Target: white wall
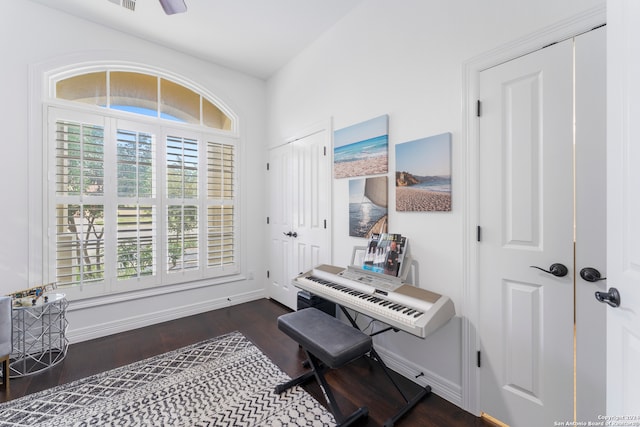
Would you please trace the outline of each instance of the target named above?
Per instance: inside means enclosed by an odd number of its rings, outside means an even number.
[[[555,23],[602,4],[605,0],[561,1],[500,0],[447,2],[432,0],[366,0],[267,82],[269,145],[275,146],[307,124],[332,117],[335,130],[384,114],[389,114],[390,168],[389,211],[389,231],[409,236],[412,254],[419,263],[419,285],[451,297],[460,316],[464,275],[463,252],[463,204],[466,192],[462,159],[465,148],[462,138],[463,113],[461,109],[463,64],[479,55]],[[453,136],[453,210],[449,213],[399,213],[395,211],[395,189],[393,183],[395,144],[450,131]],[[425,382],[434,385],[434,390],[455,403],[460,403],[461,383],[461,321],[458,317],[424,341],[402,333],[378,337],[379,344],[393,355],[397,367],[407,374],[427,373]],[[364,239],[348,237],[348,179],[333,180],[333,264],[348,265],[352,246],[364,244]]]
[[[4,161],[0,173],[4,210],[0,231],[3,241],[0,247],[0,295],[43,283],[39,247],[41,224],[28,222],[42,210],[39,183],[29,182],[38,163],[33,161],[42,140],[41,108],[30,106],[30,100],[40,92],[38,75],[29,76],[53,65],[62,65],[82,60],[105,59],[135,62],[175,73],[207,89],[235,112],[240,119],[240,131],[242,160],[240,180],[244,183],[262,183],[260,172],[266,163],[264,155],[265,113],[265,81],[229,70],[59,12],[29,1],[13,2],[0,16],[0,94],[0,123],[3,130],[0,142]],[[244,277],[252,272],[259,279],[267,269],[262,257],[264,212],[265,203],[262,188],[244,186],[240,195],[241,218],[242,274],[235,282],[212,285],[210,281],[188,289],[163,293],[173,288],[167,287],[154,294],[142,293],[143,299],[128,301],[132,295],[115,295],[101,299],[72,301],[68,313],[70,339],[77,341],[215,308],[262,297],[265,293],[263,280],[248,280]]]

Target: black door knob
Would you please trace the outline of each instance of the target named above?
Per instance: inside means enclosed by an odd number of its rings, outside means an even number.
[[[551,274],[557,277],[563,277],[567,275],[568,271],[567,267],[562,264],[558,263],[553,263],[549,268],[549,270],[546,270],[540,267],[534,266],[530,266],[531,268],[535,268],[547,273]]]
[[[597,269],[589,267],[586,267],[581,270],[580,271],[580,275],[583,280],[590,282],[596,282],[602,280],[606,280],[606,277],[601,277],[600,273]]]
[[[614,308],[619,307],[621,302],[620,295],[617,289],[612,287],[607,293],[599,291],[595,292],[595,298],[600,302],[606,303]]]

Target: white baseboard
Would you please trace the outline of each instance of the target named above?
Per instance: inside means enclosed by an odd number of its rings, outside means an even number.
[[[384,348],[376,346],[376,350],[387,366],[391,369],[423,387],[428,385],[432,387],[432,392],[459,407],[462,407],[462,390],[461,385],[452,382],[424,368],[413,363]],[[416,372],[422,373],[416,379]]]
[[[192,304],[174,307],[160,311],[156,311],[144,314],[125,317],[112,321],[78,327],[74,327],[67,330],[66,336],[71,344],[98,338],[172,320],[243,303],[259,299],[264,297],[263,289],[255,291],[202,301]]]

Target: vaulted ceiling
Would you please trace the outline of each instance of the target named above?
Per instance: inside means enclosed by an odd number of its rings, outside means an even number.
[[[205,60],[264,79],[269,77],[364,0],[185,0],[187,12],[167,16],[158,0],[31,0],[88,20],[180,51]],[[122,1],[130,6],[124,8]]]

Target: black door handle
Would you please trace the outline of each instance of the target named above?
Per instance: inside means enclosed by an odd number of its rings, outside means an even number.
[[[568,271],[567,267],[562,264],[558,263],[553,263],[549,268],[549,270],[546,270],[540,267],[534,266],[530,266],[531,268],[535,268],[547,273],[551,274],[557,277],[563,277],[567,275]]]
[[[289,231],[288,233],[284,233],[283,231],[283,234],[287,236],[296,238],[298,237],[297,232],[293,232]]]
[[[580,271],[580,275],[583,280],[590,282],[595,282],[603,280],[606,280],[606,277],[601,277],[600,273],[597,269],[589,267],[586,267],[581,270]]]
[[[616,308],[620,306],[621,298],[620,300],[620,295],[617,289],[612,287],[607,293],[599,291],[595,292],[595,298],[600,302],[606,303],[612,307]]]

